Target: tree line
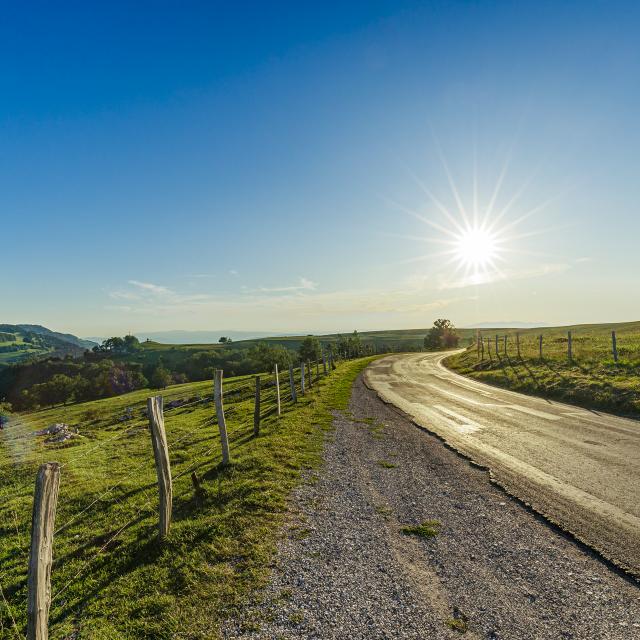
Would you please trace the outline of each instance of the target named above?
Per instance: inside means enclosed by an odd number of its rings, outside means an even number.
[[[321,343],[316,336],[306,336],[297,351],[263,341],[245,349],[230,349],[224,348],[195,351],[177,348],[164,351],[145,350],[134,336],[112,337],[85,353],[83,358],[50,358],[0,368],[0,400],[10,404],[14,410],[28,410],[72,402],[79,402],[110,397],[145,388],[163,389],[169,385],[213,379],[215,369],[223,369],[228,377],[272,371],[276,363],[282,371],[292,364],[321,359],[322,353],[354,358],[372,351],[370,346],[363,345],[358,332],[348,336],[342,336],[335,342]]]

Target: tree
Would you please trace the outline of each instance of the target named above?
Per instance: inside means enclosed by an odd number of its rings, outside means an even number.
[[[223,336],[219,338],[219,343],[223,344],[227,344],[232,343],[232,339],[229,337]]]
[[[170,385],[172,381],[172,377],[170,372],[164,366],[160,361],[152,373],[150,380],[151,386],[158,389],[163,389]]]
[[[123,339],[124,344],[124,348],[127,353],[134,353],[140,349],[140,343],[137,337],[130,335],[126,335]]]
[[[459,337],[456,332],[455,328],[451,322],[447,319],[437,319],[432,327],[424,339],[424,347],[428,350],[436,350],[444,348],[452,348],[458,346]]]
[[[315,336],[309,335],[303,341],[299,348],[299,353],[300,357],[303,362],[318,360],[321,356],[322,349],[319,341]]]

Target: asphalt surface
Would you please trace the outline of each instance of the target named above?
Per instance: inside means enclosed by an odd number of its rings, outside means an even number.
[[[307,476],[294,495],[268,587],[247,607],[232,614],[222,629],[224,639],[289,640],[304,638],[319,640],[377,640],[385,638],[413,640],[454,640],[459,637],[492,640],[623,640],[640,637],[640,590],[634,580],[609,567],[596,553],[559,531],[490,481],[489,474],[445,446],[439,438],[417,428],[407,416],[381,400],[358,379],[353,389],[350,411],[335,413],[334,431],[327,434],[323,468]],[[438,521],[437,535],[427,538],[404,534],[403,528],[427,521]]]
[[[632,575],[640,577],[640,426],[639,422],[495,388],[461,376],[445,368],[441,361],[449,354],[405,354],[385,357],[371,364],[364,373],[364,381],[384,401],[398,407],[418,425],[442,438],[446,443],[475,462],[489,469],[495,481],[516,497]]]

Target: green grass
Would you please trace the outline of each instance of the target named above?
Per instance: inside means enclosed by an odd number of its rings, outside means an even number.
[[[457,372],[487,383],[534,395],[550,398],[589,408],[602,410],[633,417],[640,417],[640,322],[611,325],[579,325],[567,327],[520,331],[520,358],[517,353],[514,330],[499,330],[500,336],[507,335],[507,356],[503,353],[504,345],[500,343],[500,354],[496,357],[494,337],[491,346],[491,360],[485,346],[485,358],[479,362],[475,345],[465,352],[447,359],[445,364]],[[611,348],[611,330],[616,330],[619,359],[617,365],[613,360]],[[567,330],[572,330],[572,360],[567,359]],[[543,334],[543,359],[539,357],[538,334]],[[496,330],[483,332],[484,337],[495,336]]]
[[[50,615],[51,639],[81,638],[104,640],[155,638],[218,638],[218,624],[266,581],[291,489],[300,481],[302,472],[319,464],[325,432],[331,429],[333,409],[346,409],[352,382],[370,359],[342,363],[294,407],[287,403],[280,420],[273,415],[263,419],[260,437],[253,438],[253,400],[226,405],[233,464],[225,470],[218,467],[221,458],[213,409],[210,403],[164,411],[174,483],[174,510],[170,536],[162,544],[157,541],[157,490],[151,443],[141,410],[149,392],[138,392],[115,398],[17,416],[0,437],[0,583],[6,603],[0,594],[0,638],[18,637],[13,622],[23,634],[26,622],[26,577],[33,487],[38,463],[55,460],[63,464],[55,535],[52,580],[53,602]],[[81,435],[71,446],[54,448],[28,434],[58,420],[78,427]],[[174,386],[164,392],[165,401],[211,393],[211,382]],[[202,482],[202,491],[195,492],[189,476],[193,468]],[[135,409],[132,422],[120,422],[127,406]]]
[[[428,520],[418,525],[412,526],[406,526],[401,529],[403,534],[416,536],[424,538],[432,538],[439,534],[441,523],[437,520]]]

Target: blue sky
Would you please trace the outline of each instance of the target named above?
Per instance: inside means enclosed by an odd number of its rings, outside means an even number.
[[[85,336],[172,329],[322,331],[429,326],[435,317],[448,316],[458,325],[507,320],[538,321],[551,324],[639,319],[634,293],[640,265],[638,250],[640,48],[637,43],[640,5],[630,2],[371,2],[75,3],[6,5],[0,27],[0,221],[2,322],[35,322]],[[471,218],[475,176],[478,217],[488,216],[504,242],[483,278],[469,278],[440,242],[460,232],[444,210],[464,227],[460,204]]]

